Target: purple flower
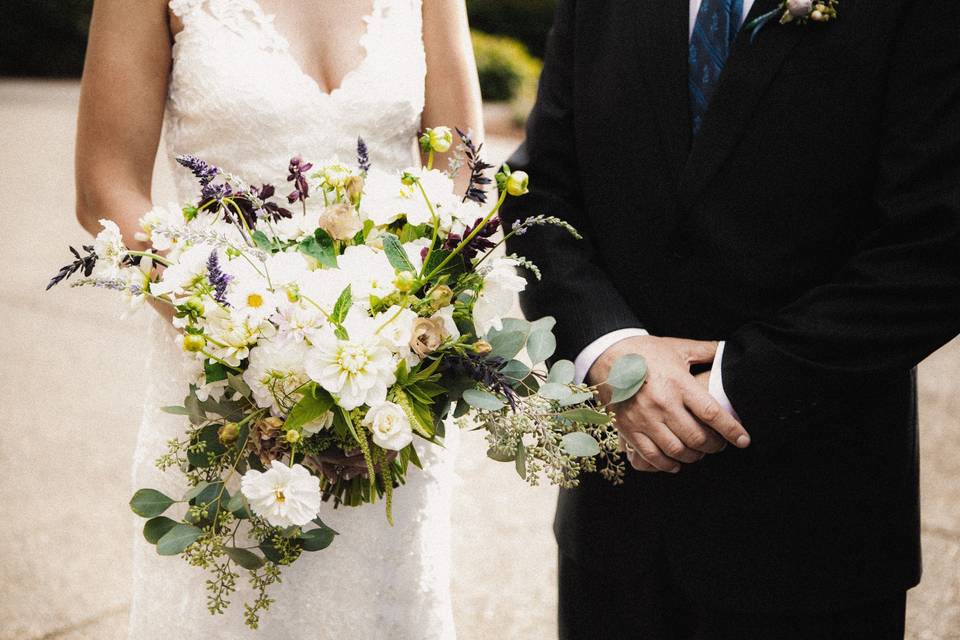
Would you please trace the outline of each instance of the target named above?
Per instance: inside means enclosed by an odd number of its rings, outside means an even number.
[[[365,173],[370,171],[371,164],[369,158],[368,149],[366,144],[362,137],[358,137],[357,144],[357,159],[360,170]]]
[[[469,261],[480,252],[491,249],[497,245],[490,238],[495,235],[499,228],[500,224],[499,218],[494,217],[471,239],[470,243],[463,248],[462,255]],[[466,228],[462,235],[450,233],[444,243],[443,249],[449,251],[454,250],[462,241],[462,239],[467,237],[482,224],[483,219],[478,218],[473,225]]]
[[[481,159],[480,155],[483,145],[477,146],[473,141],[470,135],[457,128],[456,131],[461,139],[468,166],[471,171],[470,180],[462,202],[470,200],[480,204],[485,204],[487,199],[486,186],[492,183],[491,178],[487,177],[484,172],[494,167]]]
[[[287,178],[288,182],[294,182],[295,188],[287,197],[290,204],[300,201],[305,201],[309,196],[309,186],[305,174],[313,167],[313,163],[304,162],[301,157],[297,156],[290,160],[289,167],[289,174]]]
[[[232,280],[232,276],[222,271],[217,254],[215,249],[210,255],[207,262],[208,278],[211,284],[214,288],[213,298],[222,305],[230,306],[225,298],[225,294],[228,284]]]
[[[177,162],[190,170],[199,181],[202,186],[207,186],[220,172],[218,168],[207,163],[196,156],[188,155],[181,155],[176,158]]]

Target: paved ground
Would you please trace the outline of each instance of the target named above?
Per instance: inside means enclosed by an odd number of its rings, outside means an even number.
[[[75,83],[0,83],[0,189],[1,301],[6,304],[0,354],[0,429],[6,436],[0,454],[0,640],[111,640],[124,638],[130,564],[129,466],[138,420],[142,371],[136,361],[142,349],[143,319],[118,322],[118,307],[102,305],[110,296],[64,289],[43,294],[43,283],[63,262],[65,245],[86,239],[73,217],[72,151],[77,92]],[[455,600],[460,637],[464,640],[485,638],[543,640],[555,637],[555,545],[549,530],[555,493],[549,489],[530,490],[517,480],[510,468],[487,462],[480,439],[472,434],[460,461],[462,480],[456,496]],[[914,640],[960,639],[960,398],[960,341],[932,356],[922,367],[923,465],[925,583],[910,595],[909,637]],[[163,203],[170,192],[164,164],[156,189]],[[495,155],[505,155],[511,142],[495,140],[491,146]]]

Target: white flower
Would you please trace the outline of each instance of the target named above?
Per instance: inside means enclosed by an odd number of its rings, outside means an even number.
[[[473,314],[478,335],[483,336],[492,328],[500,329],[502,325],[502,317],[512,309],[515,294],[524,290],[526,286],[526,280],[516,273],[517,262],[510,258],[496,258],[484,276],[484,283],[475,303]]]
[[[247,314],[234,309],[223,309],[218,306],[207,306],[202,325],[206,336],[217,342],[208,341],[206,347],[208,352],[234,366],[239,366],[241,360],[248,356],[250,348],[254,346],[261,340],[270,338],[276,335],[276,330],[273,324],[265,321],[257,322]]]
[[[351,284],[347,274],[342,269],[320,269],[303,274],[297,282],[298,290],[308,309],[321,309],[327,314],[331,313],[336,302],[347,285]],[[352,295],[357,298],[356,290],[352,290]]]
[[[279,527],[304,526],[317,516],[321,503],[319,480],[300,464],[295,464],[292,468],[278,461],[272,461],[270,469],[262,473],[253,469],[246,472],[241,479],[241,491],[249,502],[253,512],[267,520],[271,525]]]
[[[191,294],[190,289],[197,284],[206,280],[207,270],[207,262],[214,247],[203,244],[198,244],[181,253],[177,260],[163,271],[160,282],[153,284],[150,291],[155,295],[171,294],[175,298],[186,297]]]
[[[308,272],[307,262],[303,254],[297,251],[288,251],[273,254],[268,257],[265,263],[266,271],[274,288],[285,287],[297,281]]]
[[[282,415],[303,396],[299,393],[292,393],[309,380],[303,365],[308,348],[303,342],[290,340],[281,342],[263,341],[250,351],[248,368],[243,374],[243,378],[250,388],[259,407],[271,408],[274,415]]]
[[[384,226],[399,218],[405,202],[402,195],[408,189],[401,182],[399,174],[389,173],[373,166],[366,175],[361,206],[361,216],[372,221],[378,226]]]
[[[96,264],[93,273],[94,277],[115,278],[119,275],[120,263],[127,254],[127,249],[124,244],[120,230],[116,223],[107,219],[100,219],[99,221],[103,228],[96,237],[93,245],[97,258]]]
[[[786,0],[786,7],[792,17],[804,17],[809,15],[813,10],[813,0]]]
[[[142,242],[149,242],[155,251],[167,251],[179,246],[179,242],[172,240],[169,236],[160,234],[152,234],[155,227],[167,225],[183,225],[185,221],[182,210],[176,203],[169,203],[166,207],[156,206],[142,216],[139,221],[142,231],[136,233],[135,238]],[[172,252],[168,257],[176,254]]]
[[[374,318],[378,329],[378,334],[385,344],[399,357],[404,359],[412,366],[421,360],[411,350],[409,345],[412,337],[412,329],[418,315],[411,310],[394,305]]]
[[[371,295],[381,298],[388,296],[396,290],[395,282],[396,272],[383,251],[379,251],[365,245],[349,246],[340,257],[338,261],[338,267],[346,276],[352,288],[352,296],[356,302],[367,305]]]
[[[445,330],[448,336],[454,340],[460,339],[461,334],[453,318],[453,315],[455,307],[453,305],[449,305],[440,309],[430,317],[437,319],[441,319],[443,322]]]
[[[392,402],[385,401],[371,407],[364,419],[362,424],[370,429],[374,443],[385,449],[396,451],[400,451],[413,441],[413,432],[408,418],[400,406]]]
[[[304,433],[309,436],[330,428],[333,424],[334,419],[334,415],[332,411],[328,411],[326,414],[303,425],[302,429]]]
[[[277,296],[268,289],[266,281],[259,278],[240,279],[233,285],[227,296],[227,300],[235,312],[244,318],[258,324],[266,320],[276,311],[278,304]]]
[[[351,337],[347,340],[338,340],[330,330],[317,334],[315,346],[307,355],[305,366],[308,375],[330,393],[337,396],[339,405],[344,409],[351,410],[364,404],[371,404],[385,400],[388,387],[394,383],[396,363],[393,354],[372,331],[364,335],[348,328]]]
[[[331,189],[342,189],[353,173],[351,169],[337,160],[333,159],[320,168],[317,173],[321,178],[322,185]]]
[[[433,210],[439,218],[441,228],[449,229],[459,202],[454,192],[454,182],[446,173],[433,169],[429,170],[421,168],[408,170],[409,173],[417,177],[430,202],[433,206]],[[431,211],[420,189],[417,185],[406,186],[401,197],[406,201],[402,211],[410,224],[416,225],[433,223]]]

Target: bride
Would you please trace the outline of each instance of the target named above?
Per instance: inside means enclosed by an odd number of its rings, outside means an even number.
[[[163,128],[167,157],[190,153],[252,182],[285,186],[288,159],[298,154],[313,162],[354,159],[358,135],[366,140],[373,166],[396,171],[419,163],[415,141],[419,128],[454,124],[482,138],[478,84],[462,0],[334,0],[142,0],[133,8],[128,0],[96,0],[81,96],[77,150],[77,215],[83,225],[95,233],[99,217],[115,220],[132,247],[139,217],[151,208],[151,176]],[[455,637],[449,587],[450,522],[449,505],[456,430],[451,429],[445,450],[421,451],[425,471],[413,473],[394,505],[395,526],[391,528],[378,508],[325,510],[322,517],[341,534],[330,548],[288,568],[270,594],[277,599],[256,633],[245,628],[241,603],[252,598],[250,586],[240,583],[226,615],[211,616],[205,606],[204,572],[161,556],[137,534],[130,629],[131,639],[336,638],[340,637],[418,639]],[[169,324],[157,314],[152,320],[147,397],[132,471],[136,485],[183,492],[152,465],[166,443],[183,429],[182,417],[162,413],[158,407],[181,403],[181,357]],[[196,191],[191,173],[175,167],[179,202],[189,201]]]

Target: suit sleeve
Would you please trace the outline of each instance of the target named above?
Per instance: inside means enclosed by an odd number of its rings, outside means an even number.
[[[539,214],[561,218],[573,225],[583,236],[582,240],[575,239],[562,229],[550,226],[533,227],[528,233],[507,240],[508,251],[524,256],[535,263],[543,273],[541,282],[531,281],[521,298],[521,305],[526,316],[532,320],[549,314],[557,319],[558,358],[574,359],[585,347],[604,335],[618,329],[643,327],[596,259],[597,254],[585,216],[580,187],[573,107],[574,73],[574,26],[575,0],[561,0],[549,38],[536,102],[528,121],[525,141],[508,161],[512,169],[528,171],[530,178],[530,192],[523,197],[507,199],[503,211],[503,219],[508,225]]]
[[[866,388],[890,374],[906,372],[960,332],[960,3],[946,0],[910,1],[905,6],[892,47],[884,108],[875,200],[882,219],[846,265],[829,282],[811,290],[771,318],[741,327],[728,339],[722,365],[723,387],[748,430],[761,429],[789,418],[809,418],[830,404],[817,401],[846,388]]]

